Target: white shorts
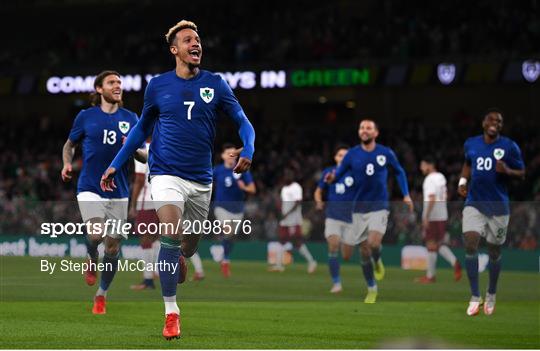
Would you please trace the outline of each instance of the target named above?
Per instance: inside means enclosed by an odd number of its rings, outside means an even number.
[[[222,222],[226,220],[242,220],[244,216],[244,212],[237,213],[233,213],[228,211],[222,207],[215,207],[214,212],[215,217],[218,221]]]
[[[509,215],[493,216],[490,217],[483,214],[474,207],[470,206],[466,206],[463,211],[463,218],[462,229],[463,233],[470,232],[476,232],[486,239],[488,243],[496,245],[503,245],[506,239],[507,229],[509,222]]]
[[[215,207],[214,213],[216,220],[220,222],[223,229],[222,234],[228,235],[229,234],[238,234],[237,229],[240,223],[244,216],[244,212],[238,213],[232,213],[221,207]],[[230,229],[225,226],[230,226]]]
[[[180,208],[182,215],[182,223],[184,227],[191,225],[196,221],[202,222],[207,219],[211,198],[212,188],[212,184],[202,184],[192,181],[183,179],[177,176],[165,175],[156,175],[150,177],[151,189],[151,193],[154,206],[157,212],[163,205],[174,205]]]
[[[342,243],[349,245],[354,245],[354,239],[352,236],[352,232],[351,230],[352,224],[347,222],[333,219],[329,218],[326,218],[325,223],[325,229],[324,233],[326,238],[328,238],[332,235],[338,235]]]
[[[86,222],[93,218],[100,218],[104,220],[110,219],[120,221],[122,223],[126,223],[128,215],[128,198],[117,198],[113,199],[107,198],[103,198],[98,194],[87,191],[77,194],[77,199],[83,222]],[[127,238],[127,233],[115,233],[111,232],[106,235],[116,238],[122,237]],[[112,227],[117,228],[117,225]]]
[[[388,221],[389,211],[385,209],[366,213],[353,213],[353,223],[351,228],[353,241],[352,244],[354,245],[359,244],[368,239],[368,232],[375,231],[380,233],[384,235],[386,231]]]

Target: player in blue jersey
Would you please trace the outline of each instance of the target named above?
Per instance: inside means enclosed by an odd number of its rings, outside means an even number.
[[[374,121],[365,119],[360,122],[358,133],[361,143],[348,151],[341,164],[334,173],[328,173],[325,180],[331,184],[336,179],[342,179],[346,172],[351,171],[358,185],[353,212],[353,225],[352,229],[355,240],[354,244],[360,244],[360,251],[363,271],[368,287],[368,293],[364,301],[366,303],[376,303],[377,291],[376,280],[384,279],[384,268],[381,258],[381,242],[386,230],[389,212],[389,207],[387,186],[388,166],[393,168],[405,202],[412,213],[413,204],[409,194],[406,174],[397,159],[393,151],[389,148],[376,143],[379,132],[378,126]]]
[[[128,172],[127,164],[117,170],[118,177],[117,186],[113,192],[105,192],[100,187],[100,180],[103,168],[108,166],[122,146],[122,138],[127,135],[137,122],[137,115],[122,107],[122,89],[120,75],[114,71],[103,71],[95,78],[94,85],[96,91],[92,97],[92,108],[82,110],[77,116],[63,149],[63,168],[61,172],[62,180],[66,182],[72,179],[72,162],[76,145],[82,145],[83,162],[82,169],[78,180],[77,197],[82,219],[85,223],[89,223],[86,239],[88,255],[89,268],[85,273],[85,279],[88,285],[94,285],[97,278],[96,266],[98,259],[98,253],[97,248],[102,239],[106,229],[104,224],[107,219],[126,222],[127,218],[127,210],[129,193]],[[107,235],[104,240],[105,252],[103,259],[105,269],[102,274],[100,284],[94,300],[93,314],[102,314],[106,313],[105,300],[107,292],[117,270],[120,241],[126,234],[107,230]],[[134,149],[135,155],[141,162],[146,162],[146,151]]]
[[[223,259],[220,264],[222,273],[226,278],[230,276],[230,255],[232,248],[232,243],[233,235],[239,234],[234,232],[235,228],[242,228],[237,224],[243,219],[244,211],[244,202],[245,194],[256,194],[256,187],[252,176],[249,171],[241,174],[232,172],[236,162],[236,158],[230,155],[234,153],[235,147],[233,144],[227,143],[223,145],[221,157],[224,162],[214,168],[213,178],[215,190],[214,207],[214,212],[216,219],[222,223],[222,228],[223,234],[222,238],[223,254]]]
[[[350,147],[343,145],[338,145],[335,150],[334,156],[335,166],[329,167],[323,171],[314,195],[317,209],[322,210],[326,204],[325,237],[328,244],[328,265],[333,284],[330,293],[338,293],[342,291],[342,287],[340,273],[340,265],[338,257],[338,253],[341,243],[342,253],[344,259],[350,258],[354,245],[354,241],[351,235],[352,211],[352,206],[356,192],[356,186],[353,175],[350,171],[346,172],[342,178],[337,180],[335,183],[329,184],[324,181],[326,174],[334,172],[341,163],[347,152]]]
[[[461,196],[466,197],[465,206],[463,212],[463,227],[466,255],[465,261],[472,296],[467,309],[467,315],[473,316],[478,314],[482,303],[485,315],[490,315],[494,312],[497,283],[501,267],[501,247],[506,239],[509,216],[509,200],[507,188],[508,181],[512,178],[524,179],[525,173],[525,168],[520,149],[516,143],[510,139],[500,135],[503,124],[503,116],[500,110],[494,108],[487,111],[482,122],[483,134],[467,139],[464,145],[465,160],[458,186],[458,191]],[[484,302],[480,296],[478,278],[478,247],[481,236],[486,239],[489,257],[489,285]]]
[[[102,176],[101,187],[107,191],[113,191],[115,187],[113,179],[133,151],[152,133],[149,157],[151,192],[161,225],[161,246],[158,259],[160,280],[166,315],[163,336],[167,339],[180,337],[180,311],[176,302],[177,283],[185,280],[185,274],[180,274],[177,268],[184,261],[183,257],[191,257],[197,250],[200,234],[191,230],[207,218],[212,190],[212,156],[218,111],[222,111],[236,122],[243,147],[234,151],[233,156],[240,156],[232,172],[243,173],[249,169],[254,151],[255,132],[231,89],[222,77],[199,68],[203,50],[196,26],[193,22],[182,20],[172,27],[165,36],[170,51],[176,62],[176,69],[162,74],[150,80],[145,92],[143,110],[139,121],[130,134],[125,144]]]

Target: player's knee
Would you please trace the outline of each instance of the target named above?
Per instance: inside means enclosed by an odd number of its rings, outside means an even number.
[[[141,244],[140,243],[142,249],[151,249],[153,243],[151,242],[146,241],[142,241]]]
[[[140,244],[143,249],[148,249],[152,248],[153,243],[153,239],[151,236],[143,235],[140,239]]]
[[[334,249],[336,250],[329,249],[328,252],[329,255],[332,255],[337,256],[338,255],[338,251],[340,250]]]
[[[464,242],[465,250],[468,255],[472,255],[477,253],[478,249],[479,236],[476,233],[472,233],[468,232],[470,233],[465,233],[464,238]]]
[[[197,247],[188,246],[184,246],[183,244],[182,249],[182,253],[184,257],[189,258],[193,256],[197,251]]]
[[[360,248],[360,255],[361,255],[363,259],[370,259],[371,257],[371,250],[369,246],[367,245],[361,245]]]
[[[381,239],[380,239],[376,237],[374,238],[370,238],[370,240],[368,240],[369,246],[374,249],[379,249],[381,246]]]
[[[426,244],[426,249],[427,247],[428,251],[436,251],[438,250],[438,246],[436,242],[430,241],[429,240]]]
[[[465,243],[465,251],[467,255],[473,255],[477,254],[478,250],[477,251],[477,246],[470,243]]]
[[[104,250],[105,254],[109,256],[114,257],[118,255],[120,250],[120,249],[119,245],[107,245]]]
[[[331,242],[329,242],[328,245],[328,251],[331,253],[337,253],[339,250],[339,243]]]
[[[490,245],[489,247],[488,245],[488,255],[491,261],[496,261],[500,259],[501,253],[500,246],[494,246]]]
[[[499,260],[501,255],[500,252],[491,252],[487,255],[489,255],[489,259],[492,261],[497,261]]]

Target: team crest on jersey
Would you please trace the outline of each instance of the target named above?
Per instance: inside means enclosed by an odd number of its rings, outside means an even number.
[[[496,160],[500,160],[504,157],[505,153],[505,150],[500,148],[496,148],[495,150],[494,148],[494,154],[493,152],[494,157]]]
[[[125,134],[129,131],[130,127],[130,123],[129,122],[121,121],[118,123],[119,129],[123,134]]]
[[[235,180],[239,180],[242,176],[242,174],[238,173],[234,173],[233,171],[233,177]]]
[[[207,87],[203,87],[205,88],[200,88],[200,96],[206,103],[210,103],[213,99],[214,95],[214,89]]]
[[[378,155],[376,159],[378,164],[381,166],[384,166],[386,163],[386,157],[383,155]]]
[[[351,187],[354,183],[354,181],[353,177],[349,176],[347,176],[344,180],[344,182],[347,187]]]

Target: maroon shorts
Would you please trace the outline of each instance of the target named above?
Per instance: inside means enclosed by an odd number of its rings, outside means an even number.
[[[151,246],[153,242],[159,238],[159,233],[151,234],[148,232],[154,233],[159,228],[152,225],[149,229],[149,225],[153,223],[159,226],[159,219],[155,210],[138,210],[136,218],[136,232],[140,237],[141,245],[144,249],[147,246]],[[143,226],[139,225],[143,223]],[[141,230],[143,232],[138,232]]]
[[[300,247],[303,243],[302,229],[300,225],[294,226],[279,226],[279,240],[282,245],[288,242],[292,242],[295,247]]]
[[[425,236],[425,240],[428,241],[434,241],[438,243],[442,241],[443,240],[446,233],[447,221],[430,221],[427,228],[426,227]]]

